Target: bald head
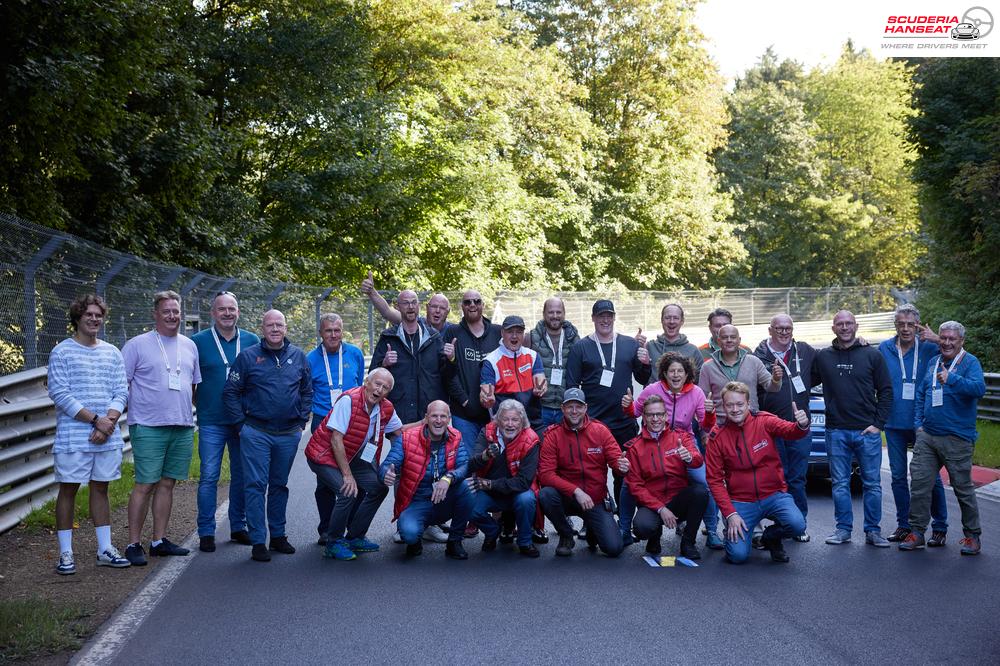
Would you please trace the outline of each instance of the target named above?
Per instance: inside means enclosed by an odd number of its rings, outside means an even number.
[[[446,402],[439,400],[435,400],[428,405],[424,420],[425,424],[429,431],[432,440],[438,441],[444,437],[447,431],[451,415],[449,407]]]
[[[543,320],[548,331],[555,333],[560,333],[565,319],[565,308],[563,300],[557,297],[551,297],[544,302],[543,307]]]
[[[483,302],[481,294],[477,290],[471,289],[464,292],[462,298],[462,303],[463,319],[468,323],[476,324],[482,319],[483,311]]]
[[[400,292],[397,297],[397,308],[401,315],[402,322],[412,324],[416,322],[419,315],[419,301],[416,293],[412,290],[407,289]]]
[[[841,348],[846,348],[852,345],[856,337],[857,331],[857,323],[854,314],[847,310],[839,310],[834,317],[832,329],[837,338],[836,342]]]
[[[262,331],[265,341],[265,345],[272,349],[279,349],[283,347],[287,328],[285,317],[281,311],[275,309],[271,309],[264,313],[262,321]]]
[[[724,356],[729,356],[734,353],[738,353],[740,342],[740,335],[737,327],[731,324],[725,324],[719,329],[718,338],[718,342]]]
[[[363,391],[364,397],[369,409],[373,407],[386,397],[391,391],[394,385],[394,378],[387,369],[379,367],[371,371],[364,380],[363,387]]]
[[[436,293],[427,301],[425,316],[429,325],[439,331],[444,329],[450,309],[450,303],[447,297],[440,293]]]

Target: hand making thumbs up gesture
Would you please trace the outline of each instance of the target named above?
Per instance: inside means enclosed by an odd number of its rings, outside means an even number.
[[[396,364],[397,360],[397,352],[391,349],[391,344],[387,343],[387,351],[383,359],[382,366],[388,368]]]
[[[794,418],[800,427],[804,429],[808,429],[810,425],[810,417],[806,412],[798,408],[795,402],[793,400],[792,405]]]

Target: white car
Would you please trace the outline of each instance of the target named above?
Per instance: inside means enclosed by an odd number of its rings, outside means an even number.
[[[951,31],[951,38],[958,40],[972,40],[979,39],[980,35],[980,31],[971,23],[959,23]]]

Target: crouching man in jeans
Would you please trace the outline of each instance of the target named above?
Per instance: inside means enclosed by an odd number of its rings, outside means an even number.
[[[750,409],[750,388],[742,382],[730,382],[722,390],[722,404],[726,414],[726,424],[713,428],[706,446],[706,475],[709,487],[726,519],[726,536],[725,547],[727,560],[735,564],[742,564],[749,558],[753,530],[764,517],[771,517],[778,522],[764,529],[762,540],[773,561],[787,563],[789,559],[781,544],[782,537],[793,537],[805,533],[805,519],[787,489],[779,452],[775,443],[776,438],[793,441],[804,437],[809,433],[810,423],[809,415],[792,403],[793,414],[796,422],[789,422],[767,412],[752,413]]]
[[[912,531],[898,547],[906,551],[921,549],[926,545],[924,535],[930,516],[931,498],[937,474],[943,465],[946,469],[960,507],[965,538],[960,540],[962,555],[979,555],[981,548],[981,531],[976,493],[971,477],[972,455],[977,434],[976,427],[977,401],[986,394],[982,368],[978,359],[964,350],[965,327],[957,321],[947,321],[939,327],[939,344],[942,354],[932,361],[918,388],[915,409],[916,441],[910,466],[911,486],[910,522]]]
[[[473,510],[474,498],[472,492],[464,482],[468,465],[468,449],[462,445],[462,433],[449,425],[451,415],[447,402],[436,400],[428,405],[424,419],[404,432],[403,437],[395,442],[378,472],[385,486],[391,487],[399,480],[395,500],[393,521],[398,521],[398,531],[406,544],[406,557],[414,557],[422,554],[422,535],[427,525],[451,522],[445,555],[451,559],[466,560],[468,556],[462,544],[463,535]]]
[[[614,518],[608,497],[607,470],[611,469],[616,477],[624,476],[630,467],[610,430],[601,423],[588,417],[585,395],[581,388],[569,388],[563,393],[563,421],[548,428],[545,432],[539,458],[538,479],[542,489],[538,498],[544,513],[561,536],[556,551],[557,556],[571,556],[575,541],[568,515],[582,516],[585,525],[588,544],[591,548],[598,547],[609,557],[617,557],[623,550],[622,536]]]

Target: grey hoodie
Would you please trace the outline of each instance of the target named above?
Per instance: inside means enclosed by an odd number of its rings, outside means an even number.
[[[689,342],[685,334],[680,334],[675,341],[669,342],[664,334],[660,334],[653,340],[649,340],[646,345],[652,370],[652,375],[648,383],[652,384],[659,381],[658,370],[658,363],[661,356],[668,352],[675,352],[690,359],[694,367],[694,383],[698,383],[702,366],[704,362],[702,355],[697,346]]]

